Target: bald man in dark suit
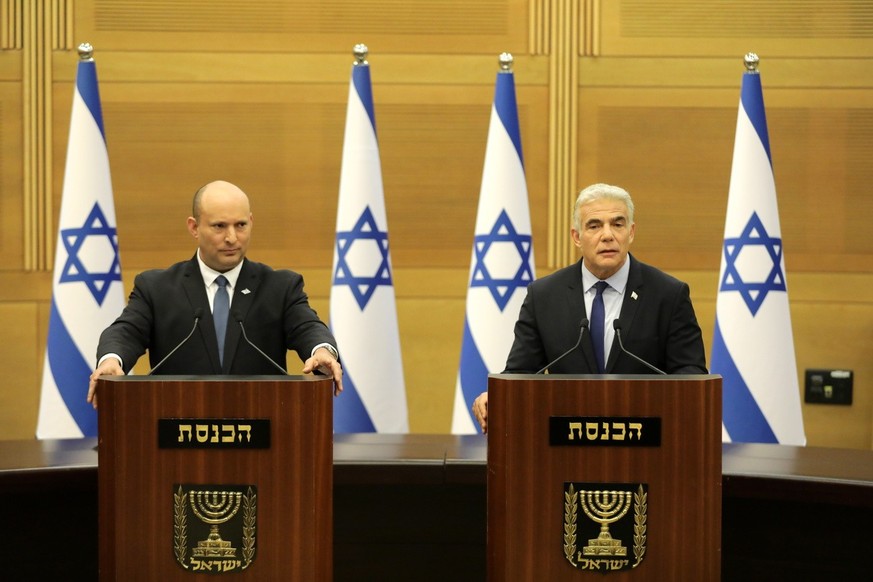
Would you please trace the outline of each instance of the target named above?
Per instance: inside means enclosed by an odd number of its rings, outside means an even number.
[[[137,276],[127,305],[120,317],[101,334],[98,346],[98,366],[92,375],[87,398],[96,408],[95,381],[102,375],[121,375],[129,371],[147,349],[152,367],[162,362],[155,373],[194,375],[229,374],[243,375],[276,374],[277,367],[250,345],[243,336],[243,325],[247,338],[281,368],[285,369],[287,349],[295,350],[304,362],[303,373],[317,371],[333,376],[337,395],[342,391],[342,374],[335,338],[309,305],[301,274],[286,270],[276,270],[246,258],[253,221],[248,198],[242,190],[229,182],[217,181],[206,185],[195,193],[192,216],[187,219],[188,231],[199,242],[195,257],[164,270],[145,271]],[[220,346],[213,315],[216,296],[226,291],[229,308],[224,342]],[[170,355],[190,332],[191,337]]]

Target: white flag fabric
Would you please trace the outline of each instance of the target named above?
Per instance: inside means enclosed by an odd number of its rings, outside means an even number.
[[[747,442],[804,445],[806,441],[803,427],[782,240],[760,75],[754,70],[743,75],[721,263],[711,364],[711,372],[723,376],[723,441],[728,442]]]
[[[330,326],[337,340],[343,368],[343,392],[334,403],[334,432],[339,433],[365,432],[408,433],[408,414],[389,248],[387,222],[373,104],[369,65],[364,61],[352,67],[342,162],[333,264],[333,277],[330,301]]]
[[[97,436],[97,413],[86,401],[90,375],[94,367],[99,335],[121,312],[124,306],[114,204],[95,63],[91,58],[79,61],[73,101],[53,275],[53,288],[37,430],[37,438],[75,438]]]
[[[515,324],[529,284],[536,278],[528,197],[523,161],[513,72],[502,71],[497,74],[474,236],[461,353],[453,407],[452,432],[456,434],[472,434],[480,430],[471,412],[472,401],[487,388],[487,374],[502,372],[513,341]]]

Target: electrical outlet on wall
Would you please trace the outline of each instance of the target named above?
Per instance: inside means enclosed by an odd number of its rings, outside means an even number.
[[[811,403],[852,405],[853,377],[853,371],[849,370],[815,369],[807,369],[805,373],[805,403]]]

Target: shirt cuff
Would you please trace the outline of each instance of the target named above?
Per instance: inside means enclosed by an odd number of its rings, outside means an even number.
[[[105,360],[112,358],[117,359],[123,370],[123,362],[120,356],[114,353],[108,353],[99,359],[97,363],[98,368]]]
[[[317,350],[321,348],[326,348],[336,360],[339,360],[339,355],[337,349],[329,343],[322,343],[315,346],[311,351],[310,357],[314,354]]]

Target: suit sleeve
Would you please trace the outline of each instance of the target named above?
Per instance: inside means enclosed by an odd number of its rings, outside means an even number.
[[[319,344],[327,343],[339,351],[336,340],[327,325],[323,323],[316,312],[309,304],[307,295],[304,290],[304,281],[302,275],[289,271],[290,277],[285,295],[284,320],[286,348],[296,351],[302,362],[310,357],[312,349]]]
[[[690,289],[686,283],[682,283],[680,290],[675,299],[675,303],[668,331],[668,336],[665,343],[666,349],[666,371],[671,374],[708,374],[705,359],[705,350],[700,329],[690,297]]]
[[[107,354],[112,353],[119,355],[122,359],[124,371],[128,373],[147,349],[153,323],[153,311],[151,302],[148,298],[147,285],[144,275],[140,274],[136,277],[133,289],[128,299],[127,305],[120,316],[108,327],[101,334],[98,345],[97,360]]]
[[[533,288],[529,287],[514,328],[514,339],[507,360],[504,373],[535,373],[547,364],[544,348],[537,323],[535,293]]]

